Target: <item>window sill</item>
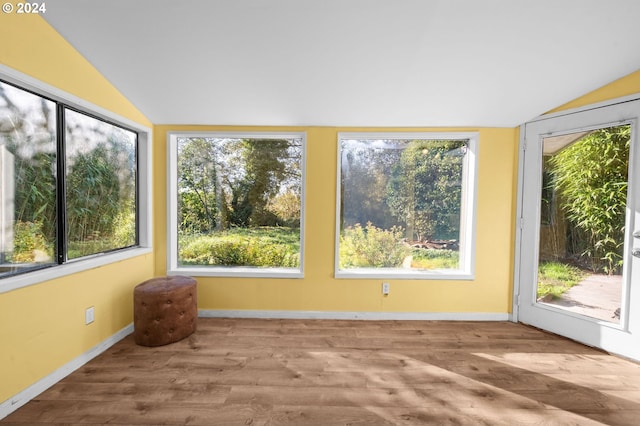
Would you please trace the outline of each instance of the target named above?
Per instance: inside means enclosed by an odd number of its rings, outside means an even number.
[[[335,272],[335,278],[340,279],[396,279],[419,280],[465,280],[470,281],[475,279],[475,274],[459,270],[450,269],[434,270],[413,270],[398,268],[361,268],[359,269],[351,269],[339,270]]]
[[[180,266],[169,269],[167,272],[168,275],[184,275],[202,277],[233,277],[256,278],[273,278],[296,279],[304,278],[304,274],[300,269],[284,268],[269,268],[247,267],[227,267]]]
[[[58,278],[107,265],[146,254],[152,253],[152,249],[147,247],[136,247],[115,252],[97,255],[87,259],[82,259],[75,261],[71,261],[62,265],[58,265],[18,275],[5,278],[0,280],[0,294],[19,289],[25,287],[38,284]]]

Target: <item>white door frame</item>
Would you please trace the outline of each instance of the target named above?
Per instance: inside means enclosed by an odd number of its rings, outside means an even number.
[[[550,124],[546,129],[552,133],[564,129],[567,123],[571,123],[574,116],[577,122],[582,122],[584,117],[594,117],[592,122],[586,126],[605,124],[616,124],[618,118],[610,113],[611,109],[606,110],[601,108],[617,106],[623,104],[633,105],[636,101],[640,101],[640,93],[622,98],[539,117],[520,127],[517,202],[515,240],[513,302],[512,321],[519,322],[522,318],[521,307],[523,303],[533,304],[530,295],[524,295],[522,291],[529,290],[523,282],[528,274],[530,280],[532,266],[524,262],[533,262],[532,256],[523,254],[524,212],[527,202],[531,210],[531,199],[525,200],[525,161],[528,155],[541,155],[532,146],[538,147],[538,140],[533,143],[529,141],[529,150],[527,150],[526,131],[528,126],[536,127],[543,121]],[[640,144],[640,127],[638,121],[621,115],[620,122],[632,123],[632,136],[635,140],[631,145],[631,156]],[[635,313],[622,318],[618,329],[628,332],[630,327],[640,328],[640,322],[637,317],[640,313],[640,309]],[[630,185],[634,193],[629,195],[630,199],[640,200],[640,184]],[[625,247],[626,253],[630,252],[634,244],[637,248],[640,243],[629,237]],[[635,222],[635,229],[640,228],[640,217],[637,206],[635,212],[635,218],[631,217],[631,223]],[[635,164],[635,175],[630,177],[630,180],[640,181],[640,164]],[[602,347],[587,338],[580,337],[575,339],[591,345]],[[640,263],[640,259],[631,258],[636,274]],[[610,116],[601,123],[597,115],[601,112]],[[640,350],[634,354],[624,354],[640,360]],[[621,301],[628,309],[629,299]],[[565,116],[567,120],[549,120]],[[550,327],[550,331],[557,332],[557,327]],[[527,235],[527,243],[532,243]],[[524,260],[523,255],[529,258]],[[576,129],[582,125],[577,124]],[[637,152],[634,157],[639,157]],[[534,201],[539,204],[539,200]],[[528,247],[525,251],[530,251]]]

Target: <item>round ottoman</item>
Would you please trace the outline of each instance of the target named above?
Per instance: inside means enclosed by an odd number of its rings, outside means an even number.
[[[160,346],[178,341],[190,335],[196,330],[197,316],[197,295],[196,280],[190,277],[182,276],[169,276],[150,279],[134,287],[134,337],[135,343],[144,346]]]

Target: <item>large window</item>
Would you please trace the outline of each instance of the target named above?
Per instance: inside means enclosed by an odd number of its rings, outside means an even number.
[[[5,82],[0,81],[0,278],[10,277],[21,273],[135,246],[139,244],[138,171],[138,133],[80,111],[75,107]]]
[[[337,212],[336,277],[470,279],[473,275],[475,172],[475,156],[478,137],[476,133],[404,133],[396,134],[374,133],[340,133],[339,138],[339,154]]]
[[[136,153],[137,133],[65,108],[65,160],[65,214],[67,250],[67,257],[71,259],[112,250],[133,246],[137,244],[136,227],[136,191],[137,157]]]
[[[272,134],[205,133],[201,134],[169,134],[170,205],[168,238],[169,242],[169,271],[194,275],[296,277],[302,276],[303,204],[305,135],[300,133]]]

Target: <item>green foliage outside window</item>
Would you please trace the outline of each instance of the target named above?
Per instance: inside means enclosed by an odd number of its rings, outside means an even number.
[[[257,267],[298,267],[300,262],[299,255],[300,248],[299,231],[296,229],[279,227],[275,228],[267,227],[259,227],[255,228],[236,228],[209,235],[182,235],[179,240],[180,265],[250,266]]]
[[[50,261],[54,256],[54,249],[51,243],[47,241],[42,230],[42,224],[30,222],[17,222],[14,226],[13,252],[9,260],[13,263],[37,263]]]
[[[367,267],[402,267],[404,261],[410,252],[409,247],[401,243],[404,233],[402,228],[396,227],[386,230],[375,227],[371,222],[368,222],[364,228],[359,223],[347,228],[343,231],[340,242],[340,268]]]
[[[66,253],[68,259],[136,245],[136,133],[67,108],[59,117],[55,102],[4,83],[0,82],[0,146],[3,162],[0,168],[0,178],[8,191],[0,205],[4,221],[10,221],[11,232],[4,234],[0,255],[5,269],[12,270],[12,264],[19,264],[20,268],[28,268],[30,263],[57,263],[56,250],[61,246],[59,238],[60,219],[59,202],[64,200]],[[63,195],[58,192],[58,160],[64,155],[64,179],[66,191]],[[58,150],[57,136],[64,133],[64,150]],[[59,129],[57,118],[61,118],[65,129]]]
[[[399,161],[395,166],[387,186],[386,200],[392,214],[407,225],[410,231],[407,235],[408,239],[427,240],[438,239],[443,240],[458,239],[460,230],[460,212],[462,188],[462,155],[455,155],[464,147],[465,141],[449,140],[417,140],[411,142],[403,151]]]
[[[258,138],[209,137],[177,137],[177,155],[178,265],[217,266],[282,267],[291,268],[299,267],[302,178],[302,140],[298,138]]]
[[[618,272],[622,266],[629,157],[631,128],[627,125],[597,130],[550,158],[549,162],[553,185],[560,195],[560,204],[573,228],[572,238],[576,251],[584,258],[588,259],[593,270],[601,269],[610,274]]]
[[[463,171],[469,140],[443,139],[342,139],[341,144],[341,157],[340,220],[341,230],[339,250],[340,269],[361,268],[455,269],[460,266],[458,249],[433,249],[429,247],[447,244],[433,244],[427,247],[426,242],[453,242],[455,247],[460,240],[463,187]]]

